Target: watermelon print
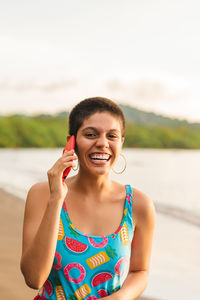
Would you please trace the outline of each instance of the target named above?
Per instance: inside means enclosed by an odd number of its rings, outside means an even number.
[[[45,284],[44,282],[44,287],[49,297],[50,295],[51,297],[52,291],[53,293],[53,288],[51,282],[48,280],[46,280]]]
[[[98,285],[102,284],[103,283],[108,280],[112,279],[113,277],[111,273],[107,272],[102,272],[98,274],[93,278],[92,282],[92,286],[95,287]]]
[[[55,251],[54,261],[49,276],[41,288],[38,293],[38,297],[42,296],[46,299],[59,300],[94,300],[106,297],[116,292],[120,289],[127,277],[129,268],[131,253],[131,245],[134,234],[134,229],[132,205],[133,199],[132,189],[130,185],[125,185],[126,191],[126,197],[124,203],[123,215],[120,224],[113,234],[102,236],[95,236],[79,231],[72,223],[68,214],[65,201],[63,203],[60,218],[57,243]]]
[[[97,291],[99,292],[98,293],[101,299],[102,298],[108,296],[108,294],[106,290],[102,289],[101,289]]]
[[[68,249],[75,253],[79,254],[86,251],[88,247],[86,244],[81,243],[78,241],[74,239],[67,237],[64,240],[64,244],[66,247]]]
[[[53,267],[55,270],[59,270],[62,266],[61,267],[61,262],[62,258],[60,254],[56,251],[55,253],[54,262],[56,261],[57,259],[57,264],[54,263],[53,265]]]

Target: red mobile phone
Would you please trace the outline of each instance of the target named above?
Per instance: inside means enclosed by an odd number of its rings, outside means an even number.
[[[63,150],[63,154],[66,150],[69,151],[75,148],[75,137],[76,136],[72,135],[69,140],[64,149]],[[69,167],[65,169],[63,173],[62,180],[64,182],[69,173],[71,169],[71,167]]]

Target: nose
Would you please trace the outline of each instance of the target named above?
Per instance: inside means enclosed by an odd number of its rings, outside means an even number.
[[[107,137],[104,135],[100,135],[96,141],[96,146],[99,147],[104,148],[105,146],[105,148],[109,147],[109,143]]]

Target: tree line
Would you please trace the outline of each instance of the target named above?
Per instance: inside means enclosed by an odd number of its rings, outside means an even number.
[[[21,115],[13,115],[0,118],[0,148],[27,148],[31,147],[42,148],[49,148],[64,147],[66,143],[66,136],[68,133],[68,117],[62,115],[60,116],[49,117],[44,115],[42,116],[35,116],[29,117]],[[200,149],[200,131],[196,130],[193,130],[182,125],[180,127],[172,128],[160,126],[147,126],[131,122],[127,122],[125,137],[124,147],[145,148],[164,148],[168,149],[172,148],[187,149]]]

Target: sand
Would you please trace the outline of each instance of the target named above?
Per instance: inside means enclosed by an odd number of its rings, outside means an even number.
[[[0,234],[1,238],[0,251],[0,289],[1,299],[8,300],[32,300],[35,296],[37,294],[37,290],[34,290],[28,287],[25,282],[23,276],[20,271],[20,259],[21,255],[22,235],[23,218],[25,202],[21,199],[0,189]],[[157,299],[152,299],[144,297],[137,298],[143,300],[159,300]]]
[[[0,251],[0,281],[1,299],[8,300],[14,299],[19,300],[23,300],[33,299],[37,292],[37,290],[30,289],[25,283],[22,275],[20,271],[20,258],[21,254],[22,234],[23,217],[24,209],[25,202],[21,199],[13,196],[7,193],[0,189],[0,234],[1,238]]]

